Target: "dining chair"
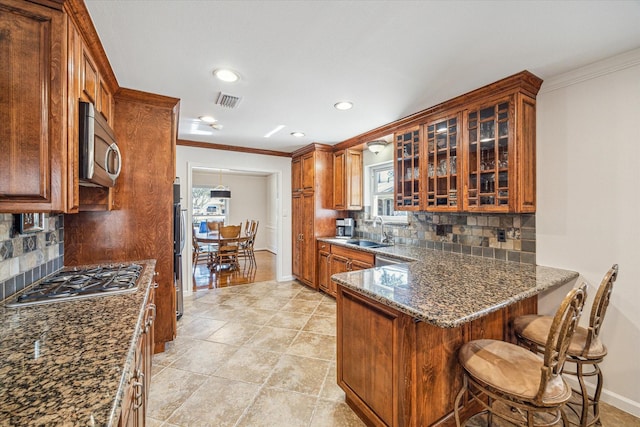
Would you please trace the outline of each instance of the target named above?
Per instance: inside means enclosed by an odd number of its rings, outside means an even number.
[[[207,221],[207,225],[208,233],[218,232],[216,231],[218,231],[220,227],[224,225],[222,222],[216,221]]]
[[[251,220],[250,224],[247,227],[245,233],[245,238],[240,244],[239,257],[249,261],[249,266],[257,266],[254,250],[255,238],[258,229],[259,221],[255,220]]]
[[[195,228],[192,231],[192,242],[193,248],[192,261],[194,273],[198,264],[205,260],[208,266],[212,263],[215,250],[211,244],[203,244],[198,241]]]
[[[600,369],[599,365],[607,354],[607,350],[600,338],[601,327],[606,313],[615,280],[618,274],[618,265],[614,264],[606,273],[599,286],[591,308],[588,327],[578,326],[569,345],[567,353],[567,365],[562,373],[577,377],[580,390],[574,390],[580,397],[579,410],[573,410],[573,400],[569,407],[580,417],[580,426],[584,427],[598,423],[600,418],[599,401],[603,384],[603,375]],[[535,352],[540,353],[544,352],[544,338],[551,328],[552,320],[551,316],[535,315],[524,315],[516,318],[513,323],[514,329],[518,342]],[[589,395],[584,377],[596,376],[597,382],[593,395]],[[589,419],[589,407],[593,407],[593,417]],[[575,370],[567,370],[575,365]],[[590,366],[586,372],[585,366]]]
[[[212,268],[221,269],[224,265],[228,265],[230,270],[239,269],[238,255],[239,253],[239,242],[241,229],[241,225],[231,225],[220,227],[218,231],[218,247],[214,259]]]
[[[494,416],[520,426],[553,426],[562,419],[564,426],[568,423],[563,407],[572,395],[571,387],[566,383],[561,374],[570,342],[580,318],[586,297],[586,284],[584,283],[569,292],[560,305],[552,321],[550,331],[545,341],[543,357],[518,345],[498,340],[484,339],[469,341],[459,349],[458,358],[464,372],[463,385],[455,400],[454,409],[455,420],[458,427],[462,425],[460,419],[461,399],[468,393],[470,399],[468,405],[477,404],[484,410],[470,416],[487,413],[487,425],[492,425]]]

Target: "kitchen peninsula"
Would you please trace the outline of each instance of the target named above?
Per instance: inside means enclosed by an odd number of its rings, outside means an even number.
[[[452,425],[453,401],[462,384],[462,371],[457,362],[457,352],[462,344],[474,339],[488,338],[514,341],[509,320],[518,315],[537,312],[537,294],[568,283],[579,277],[577,272],[541,266],[529,265],[425,249],[411,248],[415,262],[332,275],[332,280],[337,283],[337,355],[338,383],[345,392],[348,404],[371,425],[390,426],[413,426]],[[402,252],[400,246],[372,252]]]

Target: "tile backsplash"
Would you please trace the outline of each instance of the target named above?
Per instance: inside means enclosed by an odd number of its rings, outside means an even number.
[[[409,212],[409,225],[385,224],[385,232],[392,232],[395,243],[404,244],[444,251],[461,253],[528,264],[536,264],[536,247],[535,214],[493,214]],[[368,220],[369,216],[367,210],[354,214],[357,235],[361,237],[376,240],[380,239],[380,228],[379,224],[374,227],[372,222]],[[505,242],[498,242],[498,230],[505,230]]]
[[[8,298],[41,278],[60,270],[64,265],[64,247],[63,240],[64,234],[63,215],[51,215],[45,214],[44,230],[39,232],[24,234],[19,234],[14,214],[0,213],[0,301]]]

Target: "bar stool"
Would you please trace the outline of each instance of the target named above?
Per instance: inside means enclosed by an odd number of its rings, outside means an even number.
[[[575,371],[563,370],[563,374],[576,375],[581,390],[574,390],[581,398],[581,404],[580,413],[571,406],[569,406],[580,418],[580,426],[585,427],[597,423],[600,417],[599,406],[599,400],[603,384],[603,376],[599,366],[607,353],[607,349],[602,342],[599,335],[609,301],[613,286],[618,274],[618,265],[614,264],[608,271],[600,284],[591,309],[588,328],[578,326],[567,351],[567,362],[575,365]],[[533,351],[540,353],[544,351],[544,336],[549,331],[551,320],[550,316],[533,315],[519,316],[513,321],[514,329],[519,343],[528,347]],[[590,397],[583,378],[597,375],[597,383],[594,395]],[[593,406],[593,418],[588,420],[589,406]],[[585,373],[585,365],[591,366]]]
[[[492,425],[492,417],[495,416],[520,426],[552,426],[562,418],[565,425],[567,421],[562,407],[571,397],[571,388],[562,377],[561,373],[567,350],[582,311],[586,297],[586,283],[571,290],[563,300],[553,319],[546,343],[543,357],[520,346],[503,341],[486,339],[470,341],[461,347],[458,354],[459,361],[464,371],[463,386],[456,398],[454,409],[456,425],[460,427],[460,401],[468,390],[470,398],[470,403],[478,402],[488,415],[488,425]]]

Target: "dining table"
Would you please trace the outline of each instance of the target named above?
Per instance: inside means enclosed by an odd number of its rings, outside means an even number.
[[[220,237],[218,231],[201,232],[198,230],[196,230],[196,239],[199,244],[208,244],[223,245],[227,242],[236,242],[240,246],[249,239],[249,236],[242,236],[237,237],[229,238]],[[213,269],[215,265],[213,262],[209,262],[208,265],[209,269]]]

